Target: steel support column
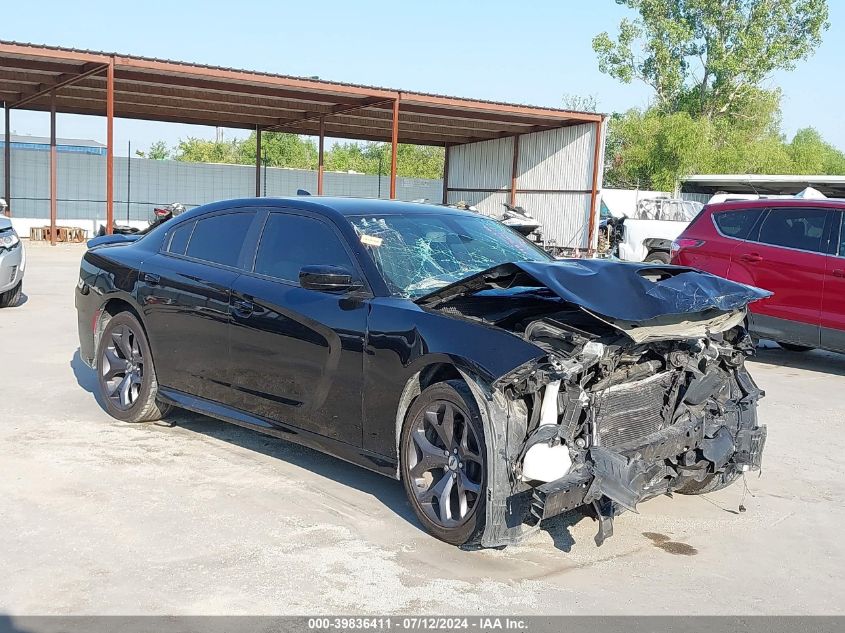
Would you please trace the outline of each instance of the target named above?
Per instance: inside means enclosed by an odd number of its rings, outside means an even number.
[[[325,129],[325,117],[319,117],[319,132],[318,155],[317,193],[319,195],[323,195],[324,191],[324,151]]]
[[[106,113],[107,133],[106,168],[106,234],[112,234],[114,221],[114,107],[114,58],[111,59],[107,67]]]
[[[11,143],[10,120],[10,107],[8,102],[4,102],[4,119],[5,123],[4,142],[4,191],[5,199],[8,205],[6,212],[8,216],[12,216],[11,183]]]
[[[449,164],[449,154],[450,148],[449,144],[446,144],[444,150],[444,158],[443,181],[443,189],[442,204],[445,205],[448,203],[448,186]]]
[[[519,135],[513,136],[513,153],[511,181],[510,202],[512,206],[516,205],[517,184],[518,176],[519,143],[520,139]]]
[[[256,126],[256,145],[255,152],[256,150],[255,165],[255,197],[261,197],[261,168],[262,158],[261,154],[262,148],[262,129],[260,126]]]
[[[397,161],[398,138],[399,132],[399,111],[400,97],[397,97],[393,103],[392,136],[391,149],[392,147],[391,158],[390,189],[390,199],[396,199]]]
[[[57,204],[57,155],[56,132],[56,94],[54,89],[50,94],[50,241],[51,245],[56,245]]]
[[[592,180],[590,210],[588,232],[588,243],[587,247],[588,255],[592,255],[594,250],[593,243],[595,229],[598,199],[598,186],[599,176],[602,165],[600,164],[601,158],[602,135],[603,129],[603,117],[602,120],[596,122],[594,156],[594,162]]]

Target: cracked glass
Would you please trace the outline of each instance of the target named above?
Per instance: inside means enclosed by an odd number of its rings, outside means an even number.
[[[423,296],[462,279],[503,263],[549,261],[552,257],[511,229],[488,217],[444,213],[444,214],[363,215],[349,217],[363,244],[394,295],[413,299]]]

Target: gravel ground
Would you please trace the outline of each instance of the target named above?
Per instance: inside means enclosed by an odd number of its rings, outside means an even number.
[[[400,484],[319,453],[197,415],[180,413],[161,423],[137,425],[120,424],[101,411],[92,394],[95,377],[79,360],[73,293],[82,247],[31,245],[23,304],[0,312],[0,487],[0,614],[328,614],[332,613],[673,614],[842,614],[845,591],[845,471],[842,426],[845,421],[845,356],[818,352],[791,354],[771,345],[751,363],[754,376],[767,393],[759,413],[770,430],[762,477],[749,477],[746,513],[738,513],[742,484],[704,497],[660,497],[615,520],[615,536],[598,549],[592,541],[597,524],[578,512],[551,519],[542,532],[521,547],[466,552],[430,538],[415,521]]]

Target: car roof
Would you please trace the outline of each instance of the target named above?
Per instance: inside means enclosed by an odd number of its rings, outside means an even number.
[[[441,205],[378,199],[312,196],[293,196],[291,197],[269,197],[234,199],[216,202],[197,207],[180,215],[180,220],[214,211],[235,208],[252,207],[297,209],[310,211],[340,218],[351,216],[368,214],[387,215],[460,215],[479,216],[477,212],[465,211]]]
[[[712,212],[776,207],[781,208],[787,207],[800,208],[804,207],[823,208],[832,208],[845,209],[845,199],[830,198],[826,199],[769,198],[754,200],[736,200],[710,204],[706,205],[706,209]]]

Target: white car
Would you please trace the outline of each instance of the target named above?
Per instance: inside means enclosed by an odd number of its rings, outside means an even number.
[[[26,263],[25,250],[19,237],[12,226],[11,220],[4,216],[0,215],[0,308],[15,306],[19,302],[22,291],[22,284]],[[0,199],[0,214],[6,206],[5,200]]]
[[[682,232],[703,207],[702,203],[668,198],[641,199],[633,216],[624,215],[608,219],[609,243],[612,253],[622,260],[638,262],[669,263],[671,244]]]

